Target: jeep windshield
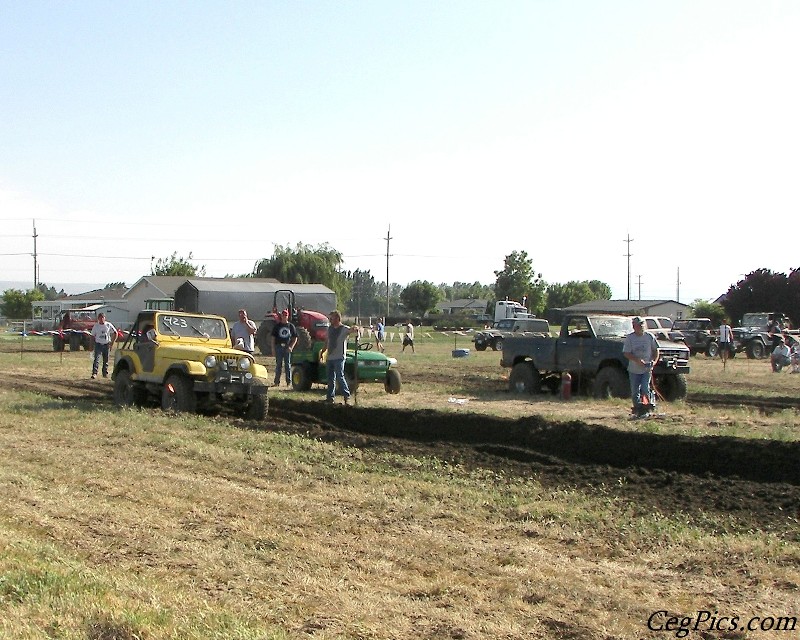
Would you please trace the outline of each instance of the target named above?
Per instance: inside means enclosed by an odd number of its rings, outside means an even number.
[[[165,314],[159,316],[157,333],[179,337],[202,337],[214,339],[227,339],[226,325],[221,319],[202,316],[173,315]]]
[[[597,337],[626,337],[632,330],[632,323],[630,318],[624,317],[600,317],[590,317],[589,322],[594,332]]]

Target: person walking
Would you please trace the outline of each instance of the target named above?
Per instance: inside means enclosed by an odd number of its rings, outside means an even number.
[[[385,329],[384,318],[378,318],[375,327],[375,333],[376,349],[381,352],[385,352],[385,349],[383,343],[385,340]]]
[[[280,386],[281,371],[284,370],[285,374],[285,379],[287,386],[291,384],[291,354],[298,340],[298,334],[295,325],[289,321],[289,311],[285,308],[279,316],[280,320],[272,329],[272,345],[276,360],[275,371],[274,386]]]
[[[409,319],[405,325],[405,334],[403,339],[403,343],[402,347],[401,352],[404,352],[406,347],[409,346],[411,347],[412,353],[415,353],[414,338],[414,327],[410,319]]]
[[[257,328],[254,322],[248,318],[246,309],[238,309],[239,320],[230,327],[230,331],[231,341],[234,348],[253,354],[255,349],[254,342],[254,336],[257,332]]]
[[[649,414],[650,408],[655,404],[655,400],[650,390],[652,371],[659,357],[659,350],[657,340],[651,333],[645,332],[642,319],[637,316],[632,319],[633,332],[627,335],[623,345],[623,354],[628,360],[628,368],[632,400],[633,404],[632,410],[634,417],[645,417]]]
[[[100,366],[100,362],[102,358],[102,377],[108,378],[108,369],[109,351],[111,346],[116,340],[118,334],[115,326],[111,323],[106,321],[106,317],[104,313],[99,313],[97,317],[97,322],[92,326],[91,334],[94,340],[94,353],[91,379],[96,379]]]
[[[327,370],[327,391],[325,402],[333,404],[335,399],[337,384],[343,396],[345,405],[349,405],[351,393],[344,374],[345,365],[347,340],[350,334],[358,332],[358,328],[342,324],[340,311],[334,310],[329,315],[330,324],[328,331],[326,350],[327,354],[326,364]]]
[[[719,354],[723,364],[723,368],[725,368],[729,356],[732,356],[734,352],[734,344],[732,330],[729,324],[727,324],[727,320],[723,320],[719,327],[719,339],[718,344],[719,350]]]

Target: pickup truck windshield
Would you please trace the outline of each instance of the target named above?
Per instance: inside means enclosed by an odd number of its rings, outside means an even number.
[[[589,321],[594,332],[597,337],[626,337],[632,330],[631,318],[614,317],[590,317]]]

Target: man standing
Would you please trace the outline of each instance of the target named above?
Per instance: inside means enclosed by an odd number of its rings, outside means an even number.
[[[274,326],[271,334],[273,351],[276,358],[274,386],[280,386],[281,371],[283,366],[285,373],[285,381],[288,386],[291,382],[291,354],[298,340],[298,335],[295,325],[289,321],[289,311],[285,309],[280,313],[280,321]]]
[[[254,354],[254,336],[257,331],[257,327],[253,321],[248,319],[247,312],[244,308],[238,311],[239,316],[239,320],[232,325],[230,329],[231,340],[234,348],[239,349],[251,354]]]
[[[403,344],[401,352],[405,351],[406,346],[410,346],[412,350],[412,353],[415,353],[414,340],[414,328],[410,318],[405,325],[405,334],[403,340]]]
[[[335,310],[329,314],[330,325],[328,329],[327,344],[327,393],[325,402],[332,404],[335,398],[336,387],[337,383],[344,398],[345,405],[349,405],[351,393],[344,375],[347,339],[350,334],[358,331],[357,327],[352,327],[342,324],[340,312]]]
[[[375,331],[376,349],[382,352],[386,351],[383,344],[385,340],[385,327],[384,320],[382,317],[377,319],[377,322],[375,326]]]
[[[623,347],[623,354],[629,361],[628,368],[633,405],[632,410],[635,417],[644,417],[649,415],[649,407],[654,406],[654,399],[650,391],[651,376],[653,368],[659,357],[658,343],[653,335],[644,331],[643,322],[639,316],[632,318],[633,332],[627,335]],[[646,398],[647,404],[642,401]]]
[[[734,353],[734,346],[732,330],[725,319],[719,326],[719,340],[718,344],[720,357],[725,369],[728,357]]]
[[[110,347],[115,341],[117,337],[117,330],[112,323],[106,321],[105,314],[99,313],[97,317],[97,322],[92,326],[91,334],[94,340],[94,354],[91,378],[95,379],[97,376],[101,358],[102,358],[102,374],[104,378],[108,378],[108,369],[109,351]]]

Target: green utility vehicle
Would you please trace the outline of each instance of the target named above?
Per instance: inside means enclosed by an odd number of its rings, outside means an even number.
[[[398,361],[372,349],[373,344],[369,342],[353,343],[353,348],[347,348],[345,363],[345,377],[351,391],[355,391],[360,383],[383,383],[386,393],[399,394],[402,384],[400,374],[396,367]],[[306,392],[315,384],[327,384],[326,350],[324,341],[315,341],[310,350],[294,351],[292,355],[292,364],[291,379],[293,389]]]

